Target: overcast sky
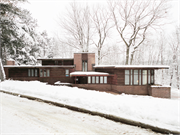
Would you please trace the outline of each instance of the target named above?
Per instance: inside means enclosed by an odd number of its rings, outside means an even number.
[[[58,25],[57,23],[58,17],[62,16],[66,11],[66,7],[68,6],[69,2],[72,2],[72,0],[28,0],[29,2],[29,3],[24,5],[24,8],[27,8],[32,14],[33,18],[37,19],[38,20],[38,24],[40,28],[40,30],[46,30],[49,34],[50,36],[54,36],[52,35],[57,32]],[[172,9],[171,10],[169,13],[170,17],[174,23],[174,25],[179,25],[180,23],[180,0],[171,0]],[[78,0],[78,2],[87,2],[91,4],[102,3],[106,2],[106,0]]]

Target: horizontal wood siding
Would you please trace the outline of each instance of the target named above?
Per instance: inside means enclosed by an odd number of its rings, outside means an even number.
[[[55,62],[51,60],[42,60],[42,65],[55,65]]]
[[[117,75],[117,85],[125,85],[125,70],[121,69],[116,69],[114,73],[115,74]]]
[[[97,72],[103,72],[111,74],[114,74],[114,69],[103,68],[99,69],[99,68],[94,70]]]
[[[22,69],[24,68],[18,69],[20,68],[13,68],[9,69],[9,76],[10,78],[15,77],[28,77],[28,69],[26,68]]]
[[[74,60],[42,60],[42,65],[74,65]]]

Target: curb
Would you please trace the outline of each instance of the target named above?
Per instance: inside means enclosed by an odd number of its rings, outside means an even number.
[[[0,90],[0,92],[3,92],[4,93],[13,95],[18,96],[20,95],[20,97],[25,98],[32,100],[36,100],[51,104],[59,107],[64,107],[71,110],[80,112],[89,114],[103,117],[107,119],[112,120],[116,122],[120,122],[126,124],[132,125],[134,126],[138,126],[144,128],[151,129],[151,130],[159,133],[168,134],[180,134],[180,132],[171,130],[158,127],[147,124],[140,122],[127,119],[123,118],[108,114],[106,114],[99,112],[91,111],[86,109],[73,106],[69,105],[67,105],[51,101],[43,99],[42,99],[35,97],[24,95],[16,93],[4,91],[5,90]]]

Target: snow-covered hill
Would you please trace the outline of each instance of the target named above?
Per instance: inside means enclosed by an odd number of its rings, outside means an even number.
[[[121,117],[132,120],[137,121],[158,127],[180,132],[180,98],[168,99],[156,98],[148,96],[130,95],[123,94],[119,95],[115,95],[103,92],[100,92],[91,90],[87,90],[74,87],[60,86],[56,86],[48,85],[45,83],[34,81],[29,82],[25,81],[14,81],[8,80],[0,83],[0,90],[22,94],[56,102],[64,104],[78,107],[93,111],[102,112],[100,113],[110,114],[119,117]]]

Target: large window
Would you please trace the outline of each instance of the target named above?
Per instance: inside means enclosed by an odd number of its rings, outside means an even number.
[[[138,85],[139,81],[138,74],[138,70],[134,70],[134,85]]]
[[[125,70],[125,85],[142,85],[153,84],[154,82],[154,70],[140,70],[134,69],[136,70]]]
[[[129,79],[130,81],[129,77],[130,78],[129,70],[125,70],[125,85],[129,85]]]
[[[147,83],[147,70],[142,70],[143,72],[143,77],[142,75],[143,79],[142,78],[143,83],[141,84],[146,85]]]

